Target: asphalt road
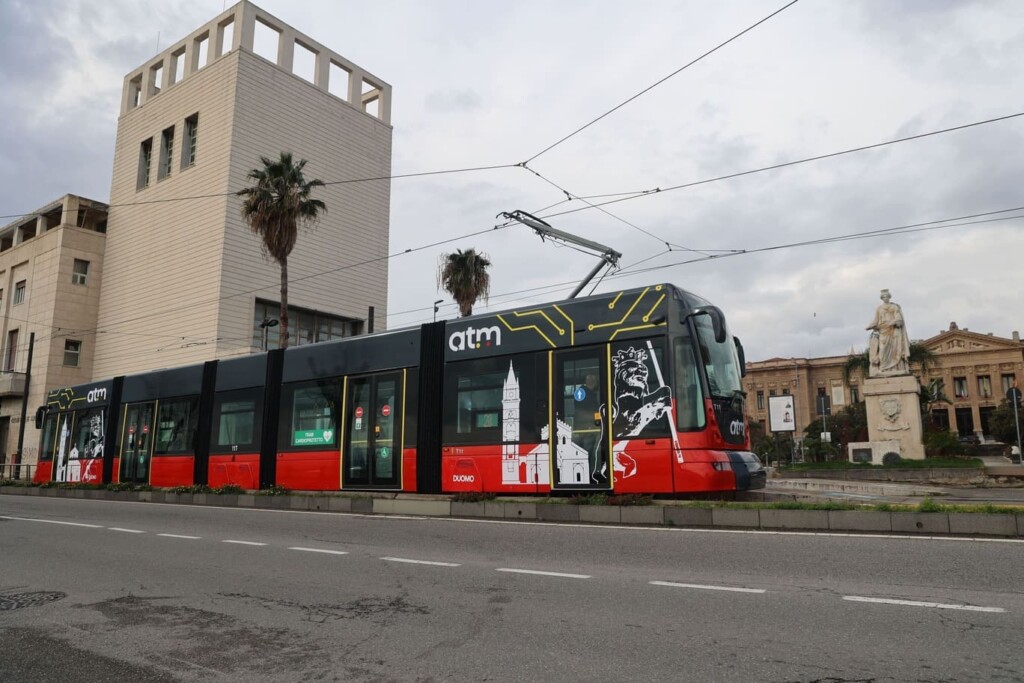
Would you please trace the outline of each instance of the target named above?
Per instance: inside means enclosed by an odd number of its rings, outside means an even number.
[[[1021,542],[604,527],[382,517],[3,496],[0,500],[0,681],[647,681],[1024,681],[1024,546]]]

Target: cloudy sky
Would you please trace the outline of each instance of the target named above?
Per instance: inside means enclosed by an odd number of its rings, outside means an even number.
[[[886,286],[904,309],[912,339],[928,338],[955,321],[963,328],[1004,336],[1023,328],[1024,218],[968,225],[955,224],[1024,215],[1024,210],[936,223],[1024,206],[1024,116],[848,155],[640,196],[624,194],[672,187],[1024,112],[1024,3],[1017,0],[803,0],[547,152],[539,152],[786,4],[786,0],[701,1],[633,0],[486,1],[482,0],[264,0],[257,5],[393,85],[394,174],[524,162],[537,173],[516,168],[397,180],[392,184],[391,253],[493,227],[496,213],[521,209],[546,217],[557,228],[602,242],[623,253],[622,271],[601,281],[598,292],[668,280],[720,304],[751,359],[842,354],[864,348],[879,289]],[[0,86],[5,110],[0,119],[0,224],[69,192],[107,201],[122,76],[222,11],[223,0],[1,0],[0,5]],[[543,242],[524,227],[510,227],[391,260],[389,328],[430,320],[439,254],[457,247],[482,249],[493,259],[491,309],[563,298],[596,263],[591,256]],[[789,245],[925,223],[932,229],[800,246]],[[622,198],[597,210],[587,206]],[[440,315],[456,315],[449,302]]]

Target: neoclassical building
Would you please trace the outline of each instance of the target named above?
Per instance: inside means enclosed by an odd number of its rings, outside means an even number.
[[[989,439],[988,426],[990,416],[1015,381],[1018,386],[1024,385],[1024,345],[1017,330],[1009,338],[971,331],[952,322],[948,329],[921,342],[937,357],[934,366],[922,375],[920,368],[912,369],[924,385],[935,379],[943,380],[945,393],[951,402],[933,408],[932,417],[936,422],[961,435],[975,434],[982,439]],[[821,416],[822,397],[826,397],[833,413],[852,403],[863,400],[863,378],[857,375],[844,383],[842,369],[849,355],[815,358],[778,358],[748,363],[744,386],[747,393],[748,418],[753,422],[760,422],[768,432],[768,396],[793,395],[796,423],[796,436],[800,437],[808,424]]]

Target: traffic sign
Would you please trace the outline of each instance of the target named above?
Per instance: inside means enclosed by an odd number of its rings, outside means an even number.
[[[386,417],[390,416],[391,410],[390,406],[389,404],[385,404],[381,409],[381,415],[385,417]]]
[[[359,418],[363,417],[363,409],[361,406],[357,406],[355,410],[355,418]]]

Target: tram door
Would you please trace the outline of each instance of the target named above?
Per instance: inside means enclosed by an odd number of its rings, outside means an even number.
[[[345,421],[346,427],[343,461],[343,487],[398,487],[401,463],[401,429],[403,424],[402,405],[402,374],[398,372],[349,379]]]
[[[120,452],[120,482],[148,483],[153,446],[154,419],[156,402],[146,402],[126,405],[125,421],[122,432],[122,440]]]
[[[612,469],[609,454],[607,415],[607,371],[604,347],[592,349],[555,352],[552,402],[556,428],[550,436],[551,450],[554,454],[552,474],[552,487],[569,489],[590,488],[605,489],[611,487]]]

